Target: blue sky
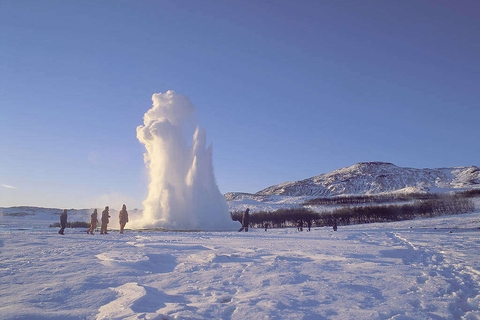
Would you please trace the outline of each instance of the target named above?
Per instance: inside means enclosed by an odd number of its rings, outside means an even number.
[[[476,1],[321,1],[251,0],[65,1],[1,0],[0,8],[0,206],[29,205],[72,208],[83,208],[108,205],[117,209],[125,202],[129,208],[140,207],[147,191],[147,177],[143,159],[143,147],[136,138],[135,128],[143,123],[143,115],[151,106],[151,94],[171,89],[190,98],[195,107],[199,125],[206,130],[208,142],[213,144],[213,162],[217,182],[222,193],[233,191],[254,192],[278,183],[299,180],[364,161],[387,161],[403,167],[426,168],[479,165],[480,73],[480,3]]]

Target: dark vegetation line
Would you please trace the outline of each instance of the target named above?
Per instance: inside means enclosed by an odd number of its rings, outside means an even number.
[[[438,199],[445,196],[447,194],[436,194],[414,193],[408,194],[400,194],[378,195],[369,195],[347,196],[341,196],[326,198],[316,198],[305,201],[303,205],[305,206],[312,205],[331,205],[354,204],[376,203],[399,202],[403,202],[417,200],[427,200]],[[480,189],[473,189],[475,190],[462,191],[454,194],[466,198],[479,197],[480,195]]]
[[[330,198],[320,198],[307,201],[302,205],[335,205],[342,204],[347,206],[329,211],[315,212],[307,208],[280,209],[272,212],[263,211],[255,212],[250,215],[250,226],[262,228],[266,224],[274,228],[281,228],[297,226],[299,221],[304,223],[311,221],[313,226],[321,227],[334,225],[335,221],[338,225],[344,225],[409,220],[421,217],[430,217],[468,213],[476,210],[471,198],[480,196],[480,190],[471,190],[452,194],[415,194],[395,196],[362,196]],[[358,206],[358,204],[381,203],[379,199],[385,199],[381,202],[412,202],[407,204],[366,205]],[[242,212],[231,212],[232,220],[241,221]],[[350,207],[350,203],[357,206]],[[402,200],[391,200],[393,198]]]
[[[90,227],[90,223],[88,222],[79,221],[75,221],[73,222],[67,222],[66,227],[67,228],[88,228]],[[59,228],[61,223],[57,222],[50,225],[48,226],[50,227],[54,227]]]

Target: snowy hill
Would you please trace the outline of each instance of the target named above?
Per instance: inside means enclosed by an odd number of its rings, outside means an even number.
[[[391,163],[381,162],[361,162],[352,166],[335,170],[329,173],[318,175],[301,181],[289,182],[271,186],[254,194],[242,193],[226,193],[225,197],[229,203],[231,209],[250,206],[270,210],[281,207],[287,204],[294,204],[309,198],[362,195],[397,193],[436,193],[465,190],[480,188],[480,168],[475,166],[429,169],[420,169],[399,167]]]

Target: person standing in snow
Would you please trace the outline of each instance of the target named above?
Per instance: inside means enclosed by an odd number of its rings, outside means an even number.
[[[242,219],[242,227],[237,231],[239,232],[243,231],[245,228],[245,232],[248,232],[249,216],[249,209],[248,207],[244,213],[243,212]]]
[[[334,222],[333,229],[335,231],[337,231],[337,224],[338,223]]]
[[[101,234],[107,234],[107,226],[109,222],[110,215],[109,214],[109,208],[110,207],[106,206],[102,213],[101,222],[102,220],[101,230]]]
[[[67,211],[65,208],[63,212],[60,216],[60,220],[61,228],[58,232],[59,234],[64,235],[64,231],[66,227],[67,221]]]
[[[303,231],[303,220],[298,220],[297,225],[297,230],[299,231]]]
[[[128,213],[126,209],[126,205],[124,204],[123,203],[122,209],[123,210],[119,211],[119,220],[120,230],[120,234],[123,234],[123,231],[126,224],[129,220],[128,219]]]
[[[88,233],[93,235],[97,225],[98,221],[98,214],[97,209],[94,209],[94,212],[91,214],[90,227],[87,232]]]
[[[308,231],[312,230],[311,229],[312,223],[311,219],[308,219],[307,221]]]

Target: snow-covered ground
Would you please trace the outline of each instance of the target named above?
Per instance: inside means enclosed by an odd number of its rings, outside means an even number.
[[[249,233],[227,232],[144,232],[128,230],[122,235],[113,229],[108,235],[87,235],[83,229],[67,229],[65,236],[58,235],[56,228],[47,228],[50,223],[58,222],[58,213],[38,212],[22,217],[0,215],[0,319],[480,319],[480,209],[471,214],[392,223],[342,226],[335,233],[329,228],[315,228],[310,232],[299,232],[295,229],[250,229]],[[69,216],[69,221],[81,220]]]

